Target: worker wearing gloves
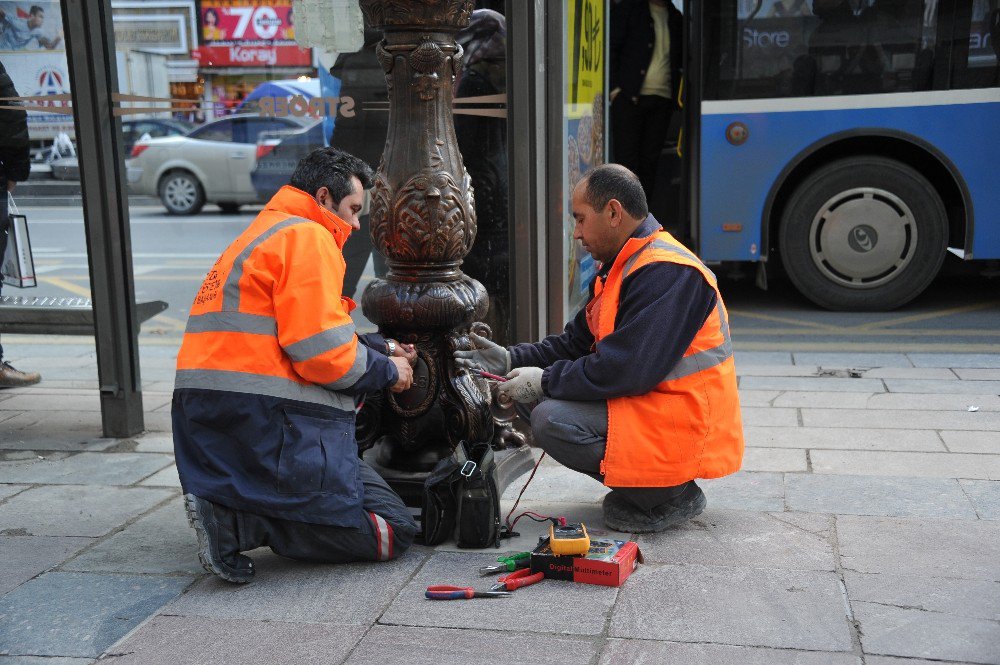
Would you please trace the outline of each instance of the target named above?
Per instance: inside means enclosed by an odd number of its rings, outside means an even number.
[[[254,573],[253,561],[241,552],[263,546],[290,558],[322,562],[392,559],[408,549],[418,528],[400,498],[359,456],[355,436],[355,405],[366,393],[387,389],[397,392],[410,388],[415,349],[375,335],[357,336],[350,314],[355,303],[341,295],[345,266],[341,250],[351,231],[358,229],[364,191],[372,185],[372,169],[355,156],[332,148],[319,148],[301,160],[291,178],[250,225],[218,258],[195,298],[178,357],[172,416],[176,460],[189,520],[197,532],[201,562],[207,570],[231,582],[248,582]]]
[[[596,478],[611,488],[602,505],[607,527],[633,533],[662,531],[702,512],[707,500],[694,479],[720,477],[739,470],[743,451],[743,434],[727,314],[713,273],[649,214],[641,183],[631,171],[617,164],[599,166],[587,173],[573,191],[574,236],[602,265],[592,286],[592,299],[560,333],[538,342],[502,347],[474,334],[475,350],[455,352],[457,364],[508,376],[498,391],[520,404],[519,411],[530,418],[534,442],[563,465]]]

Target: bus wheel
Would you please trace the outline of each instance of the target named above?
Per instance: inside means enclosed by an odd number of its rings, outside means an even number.
[[[901,162],[881,157],[868,156],[840,159],[812,173],[794,191],[782,215],[779,234],[779,250],[786,272],[799,291],[818,305],[831,310],[876,311],[899,307],[919,295],[936,276],[944,259],[948,229],[945,207],[930,182],[919,173]]]

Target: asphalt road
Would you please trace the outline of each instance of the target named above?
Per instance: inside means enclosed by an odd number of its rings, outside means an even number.
[[[1000,277],[983,276],[984,264],[964,264],[950,255],[944,272],[925,294],[903,308],[889,313],[847,313],[822,311],[799,295],[780,275],[773,278],[766,293],[754,287],[751,268],[741,280],[719,269],[720,281],[730,314],[733,337],[738,350],[771,351],[826,351],[919,352],[923,351],[1000,353]],[[142,343],[179,345],[189,307],[206,271],[226,246],[250,223],[259,208],[245,208],[238,214],[227,215],[210,205],[198,216],[178,217],[166,215],[160,206],[133,206],[130,211],[136,295],[138,301],[159,299],[169,303],[169,310],[142,325]],[[31,290],[4,289],[5,295],[90,297],[85,237],[80,208],[36,207],[27,210],[40,286]],[[370,262],[360,287],[373,277]],[[367,330],[371,323],[359,318],[359,327]]]

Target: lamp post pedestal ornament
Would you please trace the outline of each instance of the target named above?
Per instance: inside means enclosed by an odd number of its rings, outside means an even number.
[[[470,330],[490,337],[489,327],[479,322],[488,311],[485,287],[460,271],[462,260],[470,251],[477,231],[472,187],[459,150],[452,115],[453,83],[461,67],[462,49],[455,41],[455,33],[470,22],[473,0],[359,0],[369,26],[385,32],[376,52],[386,76],[389,98],[389,126],[383,156],[376,175],[371,208],[371,233],[374,246],[387,260],[389,271],[385,279],[375,279],[361,297],[363,312],[385,335],[416,346],[418,355],[412,388],[398,395],[386,391],[367,401],[358,416],[357,439],[366,458],[411,506],[420,505],[423,480],[439,460],[451,454],[460,441],[491,441],[496,451],[503,487],[532,466],[532,459],[523,435],[511,428],[511,407],[493,406],[490,384],[483,378],[458,369],[453,363],[453,351],[471,348]]]

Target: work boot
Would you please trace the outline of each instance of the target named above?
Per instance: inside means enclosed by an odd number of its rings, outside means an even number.
[[[23,372],[16,369],[8,362],[2,362],[0,365],[0,388],[24,387],[36,384],[40,382],[41,378],[40,374],[36,372]]]
[[[648,511],[643,510],[623,497],[620,493],[613,490],[605,495],[603,502],[603,514],[605,523],[608,528],[627,533],[650,533],[659,532],[675,526],[701,513],[707,504],[706,496],[694,481],[688,481],[675,497]]]
[[[207,500],[191,494],[184,494],[188,522],[197,533],[199,549],[199,558],[205,570],[233,583],[245,583],[250,581],[254,574],[254,566],[251,558],[239,553],[238,541],[233,517],[225,515],[226,509]]]

